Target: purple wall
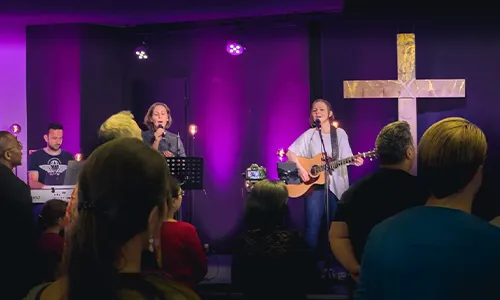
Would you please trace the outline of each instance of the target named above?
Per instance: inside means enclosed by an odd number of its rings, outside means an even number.
[[[27,178],[26,156],[27,158],[27,134],[28,130],[26,108],[26,33],[25,26],[4,24],[0,18],[0,58],[0,97],[0,130],[7,130],[11,124],[17,123],[22,126],[22,131],[18,138],[25,145],[25,149],[23,159],[23,165],[18,168],[18,176],[25,181]]]
[[[28,138],[28,149],[37,149],[45,145],[43,137],[50,122],[59,122],[64,126],[65,132],[62,148],[75,154],[80,152],[80,40],[81,25],[48,25],[44,26],[27,27],[27,109],[29,133]]]
[[[306,27],[261,27],[256,25],[254,29],[245,31],[243,39],[247,50],[242,56],[230,56],[225,51],[226,41],[234,37],[234,33],[226,29],[201,30],[175,33],[159,32],[147,36],[151,48],[149,61],[134,60],[135,68],[128,76],[130,91],[125,93],[133,96],[138,119],[142,119],[146,108],[155,101],[162,101],[168,104],[172,110],[174,121],[173,127],[180,128],[181,134],[188,129],[183,126],[184,103],[179,96],[168,99],[166,95],[183,95],[169,84],[158,90],[159,82],[174,82],[180,78],[189,78],[189,112],[186,124],[194,123],[198,125],[199,132],[194,143],[195,155],[205,157],[205,186],[207,197],[201,192],[195,192],[195,211],[194,222],[198,227],[202,238],[210,242],[222,239],[235,228],[243,210],[242,188],[244,183],[241,173],[253,162],[266,166],[270,177],[276,177],[276,149],[288,146],[301,133],[308,128],[309,93],[308,68],[308,42]],[[295,201],[291,203],[294,219],[303,219],[303,202]],[[135,59],[131,50],[131,59]]]
[[[82,151],[87,156],[93,149],[97,136],[98,129],[105,120],[110,116],[127,107],[123,103],[123,75],[126,67],[122,56],[130,53],[121,45],[121,28],[108,27],[93,25],[86,25],[81,27],[80,47],[79,52],[81,64],[80,69],[80,139]]]

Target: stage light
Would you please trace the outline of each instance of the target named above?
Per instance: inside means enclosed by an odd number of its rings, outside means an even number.
[[[332,126],[336,128],[340,127],[339,126],[339,122],[335,120],[335,121],[332,122]]]
[[[144,60],[148,59],[147,48],[145,42],[143,42],[143,44],[135,49],[135,53],[140,60]]]
[[[16,136],[20,133],[21,133],[21,126],[18,124],[12,124],[9,128],[9,130],[12,134]]]
[[[75,160],[79,162],[83,160],[83,155],[81,153],[77,153],[76,155],[75,153]]]
[[[231,55],[237,56],[243,54],[243,53],[246,49],[241,44],[234,42],[228,42],[227,46],[226,47],[226,51]]]
[[[194,137],[196,135],[198,127],[197,129],[197,125],[193,124],[192,124],[190,125],[189,126],[188,130],[191,135],[192,136]]]
[[[283,160],[286,156],[287,150],[283,149],[285,148],[282,148],[278,149],[277,153],[278,159],[279,157],[280,162],[283,162]]]

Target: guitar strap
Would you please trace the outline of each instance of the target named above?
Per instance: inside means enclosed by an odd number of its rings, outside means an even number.
[[[335,127],[333,126],[331,126],[330,130],[330,134],[332,150],[332,158],[334,161],[338,160],[339,154],[339,149],[337,132]]]

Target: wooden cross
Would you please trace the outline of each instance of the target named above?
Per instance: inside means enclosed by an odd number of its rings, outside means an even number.
[[[398,98],[398,116],[399,120],[408,122],[410,126],[414,144],[416,150],[417,144],[417,98],[458,98],[465,97],[465,79],[416,79],[416,57],[415,34],[397,34],[397,56],[398,76],[398,80],[375,80],[343,81],[344,94],[344,98]],[[416,160],[412,172],[416,175],[417,168]]]

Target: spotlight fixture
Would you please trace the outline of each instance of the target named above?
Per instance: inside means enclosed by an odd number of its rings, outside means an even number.
[[[144,60],[148,59],[148,50],[145,42],[143,42],[142,45],[138,46],[135,50],[135,53],[139,60]]]
[[[228,42],[226,47],[226,51],[231,55],[237,56],[243,54],[243,52],[247,49],[244,47],[239,43],[232,41],[233,42]]]

